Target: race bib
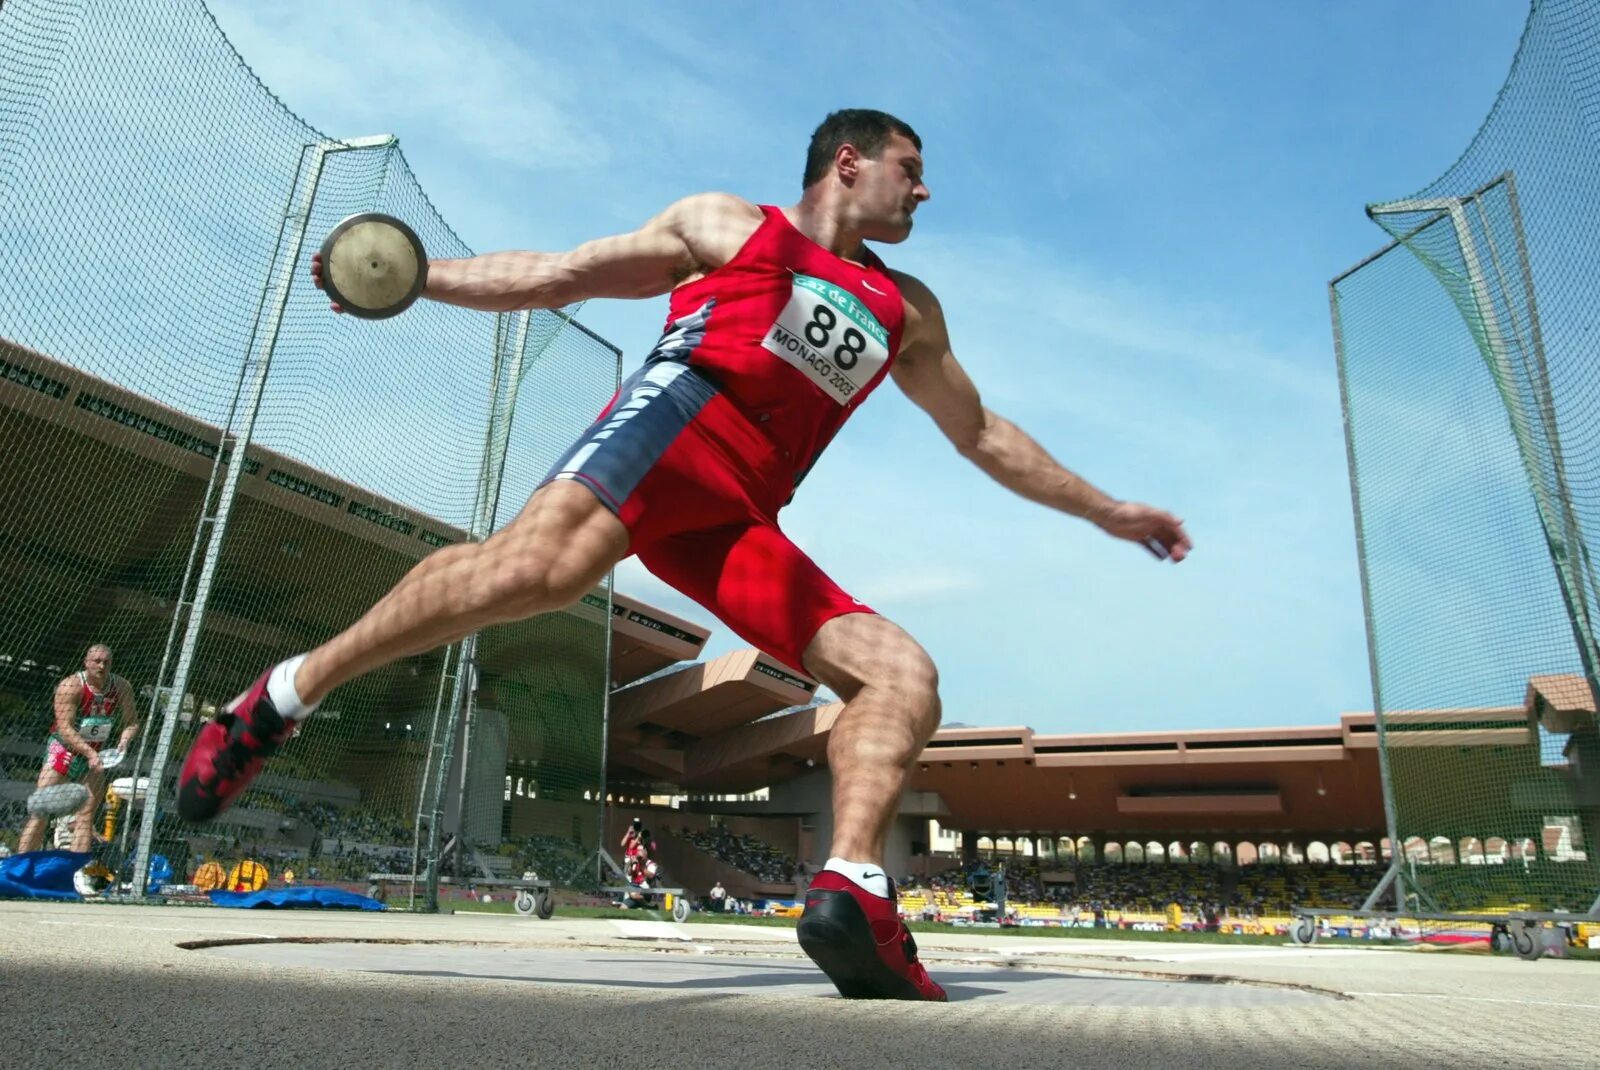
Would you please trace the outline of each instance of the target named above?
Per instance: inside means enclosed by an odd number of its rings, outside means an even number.
[[[832,282],[796,273],[790,299],[763,339],[763,347],[805,374],[839,405],[846,403],[872,380],[888,359],[889,333],[858,298]]]
[[[86,742],[104,742],[109,739],[112,732],[113,724],[113,718],[85,717],[78,727],[78,733]]]

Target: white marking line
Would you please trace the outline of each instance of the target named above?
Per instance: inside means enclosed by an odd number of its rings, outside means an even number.
[[[627,938],[638,938],[667,939],[692,942],[693,938],[682,930],[680,926],[664,922],[648,921],[630,921],[614,920],[610,923],[617,928]]]
[[[1540,1007],[1596,1010],[1600,1010],[1600,1004],[1584,1003],[1556,1002],[1545,1000],[1527,1000],[1496,997],[1471,996],[1435,993],[1376,992],[1352,991],[1345,994],[1349,996],[1412,999],[1437,999],[1520,1005]]]
[[[232,935],[268,939],[278,939],[283,934],[269,934],[239,930],[203,928],[142,926],[88,922],[38,920],[36,924],[66,926],[76,928],[90,927],[172,933],[190,936],[216,934]]]
[[[1320,958],[1328,956],[1370,955],[1374,949],[1356,948],[1325,948],[1316,950],[1276,948],[1257,948],[1169,953],[1162,955],[1146,955],[1134,954],[1126,957],[1171,962],[1197,962],[1209,960],[1225,961],[1260,958],[1282,959],[1285,954],[1298,950],[1301,955],[1314,955]]]
[[[519,914],[496,911],[464,909],[455,909],[451,913],[484,916],[489,916],[514,919],[517,920],[524,920],[525,916]]]

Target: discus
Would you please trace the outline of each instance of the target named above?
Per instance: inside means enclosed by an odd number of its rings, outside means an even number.
[[[114,747],[107,747],[99,752],[103,770],[109,771],[122,764],[126,757],[126,753],[122,748]]]
[[[400,219],[383,213],[360,213],[343,220],[329,234],[321,246],[323,288],[330,299],[348,313],[364,319],[381,319],[395,316],[410,306],[423,291],[427,275],[427,257],[417,234]]]
[[[62,783],[37,789],[27,798],[26,809],[31,816],[51,818],[61,817],[76,812],[90,797],[89,789],[82,784]]]

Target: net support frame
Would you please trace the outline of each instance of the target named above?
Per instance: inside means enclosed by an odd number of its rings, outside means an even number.
[[[212,474],[213,484],[225,464],[213,512],[209,497],[203,500],[194,546],[205,540],[192,594],[175,605],[174,616],[188,611],[171,683],[158,688],[153,701],[166,700],[151,772],[158,786],[165,781],[165,768],[199,642],[208,601],[256,421],[327,157],[338,152],[394,147],[398,140],[392,133],[340,140],[325,139],[305,144],[285,209],[273,258],[259,305],[257,321],[240,372],[234,400],[223,429]],[[132,898],[144,900],[160,796],[159,788],[144,805],[137,843]],[[234,441],[230,459],[225,461],[230,437]]]
[[[1461,255],[1471,306],[1459,308],[1471,329],[1474,316],[1484,335],[1482,351],[1505,410],[1535,505],[1592,701],[1600,709],[1600,659],[1588,592],[1600,592],[1573,505],[1560,442],[1523,219],[1514,173],[1509,169],[1464,196],[1402,200],[1367,206],[1367,216],[1428,216],[1328,283],[1367,639],[1382,792],[1390,851],[1389,866],[1360,909],[1372,914],[1392,886],[1397,910],[1407,910],[1405,862],[1399,831],[1382,703],[1375,623],[1365,542],[1337,285],[1397,247],[1407,246],[1423,231],[1448,218]],[[1509,338],[1501,318],[1467,209],[1476,211],[1497,283],[1509,293],[1505,265],[1482,201],[1496,188],[1504,188],[1516,247],[1516,272],[1528,314],[1527,338],[1513,322]],[[1509,361],[1513,344],[1530,372],[1536,410],[1532,415],[1513,385],[1517,377]],[[1530,427],[1537,425],[1549,446],[1550,476],[1539,465],[1530,437]],[[1437,914],[1445,914],[1413,877],[1411,892]],[[1599,888],[1587,914],[1600,917]],[[1418,259],[1436,272],[1429,258],[1418,253]]]

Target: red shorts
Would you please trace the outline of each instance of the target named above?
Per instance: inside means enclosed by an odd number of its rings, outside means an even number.
[[[628,378],[614,400],[544,479],[573,479],[590,488],[623,522],[630,534],[630,549],[652,573],[704,607],[746,641],[795,670],[804,672],[803,653],[823,624],[835,616],[872,610],[846,593],[780,531],[776,514],[792,492],[795,474],[792,462],[714,385],[687,365],[665,361],[647,365]]]

